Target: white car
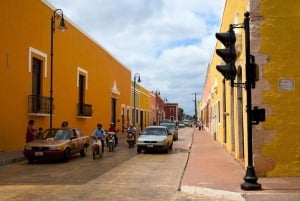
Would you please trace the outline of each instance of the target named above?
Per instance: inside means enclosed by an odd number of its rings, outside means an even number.
[[[143,131],[139,136],[137,142],[137,153],[141,153],[142,150],[146,151],[149,150],[161,150],[166,152],[167,154],[170,149],[172,149],[173,143],[173,136],[172,134],[166,126],[150,126],[143,130]]]

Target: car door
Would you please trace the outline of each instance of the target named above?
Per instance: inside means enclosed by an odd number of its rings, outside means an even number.
[[[69,130],[70,134],[70,147],[71,151],[70,149],[72,155],[78,153],[79,147],[78,149],[79,145],[78,140],[79,140],[76,132],[72,129]]]
[[[170,130],[166,127],[166,128],[168,135],[167,137],[169,144],[172,144],[173,140],[173,136]]]

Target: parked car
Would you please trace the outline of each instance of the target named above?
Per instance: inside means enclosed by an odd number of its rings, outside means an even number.
[[[183,119],[185,126],[190,127],[192,127],[192,122],[190,120],[186,119],[184,121]]]
[[[176,123],[172,123],[173,122],[169,123],[163,123],[159,124],[162,126],[166,126],[172,134],[173,136],[173,140],[176,141],[178,140],[178,129],[175,124]]]
[[[185,128],[185,124],[184,121],[179,121],[178,126],[180,128]]]
[[[51,128],[53,129],[48,129],[43,132],[40,139],[27,143],[25,145],[23,153],[27,159],[30,164],[36,160],[55,159],[62,159],[67,162],[71,156],[79,153],[82,157],[86,156],[88,146],[90,141],[89,137],[84,135],[79,129],[75,128]]]
[[[142,150],[146,151],[149,150],[161,150],[166,152],[167,154],[170,149],[172,149],[173,143],[173,136],[172,134],[166,126],[150,126],[143,130],[143,131],[139,136],[137,142],[137,153],[141,153]]]
[[[164,119],[159,122],[161,123],[172,123],[172,121],[168,119]]]

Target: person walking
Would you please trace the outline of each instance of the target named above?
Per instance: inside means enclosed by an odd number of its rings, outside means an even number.
[[[26,143],[33,141],[37,138],[36,137],[34,133],[36,132],[36,129],[34,127],[34,120],[29,120],[27,127],[26,134]]]

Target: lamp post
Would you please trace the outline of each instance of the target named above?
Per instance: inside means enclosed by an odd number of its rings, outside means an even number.
[[[139,73],[135,73],[134,78],[134,99],[133,97],[134,101],[133,99],[134,103],[134,107],[133,120],[133,125],[135,128],[136,118],[136,97],[135,99],[136,95],[135,97],[136,91],[136,81],[140,83],[141,82],[140,75]]]
[[[163,119],[167,119],[166,118],[165,106],[169,104],[166,102],[168,102],[167,98],[164,98],[164,106],[163,110],[164,108],[163,115]],[[170,115],[169,114],[169,116],[170,116]]]
[[[53,108],[53,54],[54,56],[53,49],[53,40],[55,29],[55,20],[60,18],[60,23],[58,27],[58,28],[60,31],[64,31],[66,28],[64,21],[63,12],[61,9],[56,9],[53,11],[53,15],[51,18],[51,39],[50,44],[51,42],[50,63],[50,128],[52,128],[52,124]]]

